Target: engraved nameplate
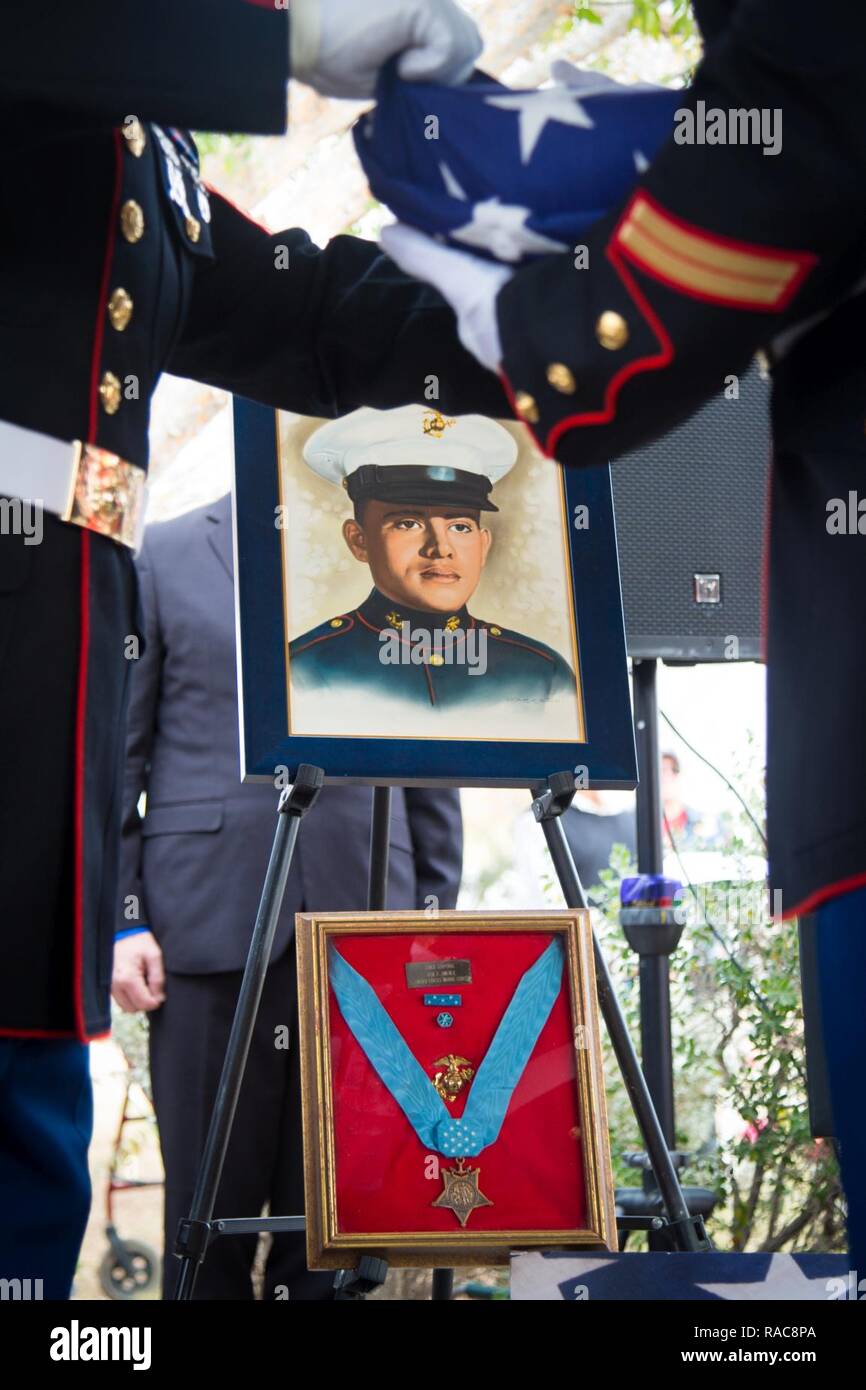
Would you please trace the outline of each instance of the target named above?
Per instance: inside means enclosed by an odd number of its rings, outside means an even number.
[[[449,959],[440,961],[407,963],[405,967],[408,988],[425,988],[436,986],[471,983],[472,979],[471,964],[469,960]]]

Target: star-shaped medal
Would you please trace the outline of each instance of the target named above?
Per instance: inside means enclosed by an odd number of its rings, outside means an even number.
[[[457,1158],[457,1168],[444,1168],[440,1169],[444,1184],[443,1190],[431,1205],[437,1207],[452,1210],[464,1229],[472,1211],[479,1208],[495,1204],[480,1192],[478,1184],[480,1168],[465,1168],[465,1160]]]

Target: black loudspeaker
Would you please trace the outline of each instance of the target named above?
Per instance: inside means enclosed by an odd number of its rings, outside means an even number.
[[[754,660],[760,656],[761,594],[768,478],[770,462],[769,385],[754,367],[739,380],[739,398],[716,397],[681,426],[651,444],[612,461],[612,478],[628,652],[631,657],[694,663],[725,660]],[[814,1136],[832,1137],[834,1129],[821,1024],[814,916],[800,918],[800,963],[807,1058],[807,1087],[811,1129]]]
[[[769,386],[754,366],[738,380],[738,398],[715,397],[681,426],[649,445],[612,460],[612,478],[628,652],[630,656],[688,662],[754,660],[760,657],[761,585],[767,486],[770,457]]]

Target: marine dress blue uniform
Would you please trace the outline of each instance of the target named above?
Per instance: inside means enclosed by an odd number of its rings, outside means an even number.
[[[291,642],[289,650],[293,684],[305,689],[344,689],[405,700],[432,712],[502,701],[540,703],[575,690],[575,676],[569,664],[554,649],[522,633],[473,617],[465,606],[452,614],[433,615],[427,610],[400,608],[375,588],[358,608],[335,616]],[[473,673],[472,658],[483,650],[484,670]],[[404,650],[388,661],[396,644]],[[395,642],[382,642],[392,634]]]

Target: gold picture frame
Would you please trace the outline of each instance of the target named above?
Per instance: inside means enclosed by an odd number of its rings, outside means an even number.
[[[546,1248],[616,1249],[614,1190],[609,1148],[591,928],[587,911],[483,912],[400,912],[301,914],[296,917],[308,1265],[312,1269],[350,1268],[365,1254],[376,1256],[394,1266],[429,1267],[507,1264],[512,1251]],[[558,998],[566,998],[571,1022],[571,1042],[557,1047],[556,1055],[566,1067],[556,1084],[562,1088],[574,1082],[579,1125],[569,1133],[577,1140],[576,1159],[584,1186],[581,1206],[585,1222],[570,1228],[461,1229],[458,1218],[454,1230],[357,1230],[341,1226],[338,1207],[338,1167],[340,1163],[335,1128],[342,1099],[333,1086],[332,1009],[337,1009],[329,980],[329,946],[341,939],[396,937],[424,953],[423,939],[493,935],[514,937],[514,947],[523,946],[516,934],[559,936],[563,945],[564,970]]]

